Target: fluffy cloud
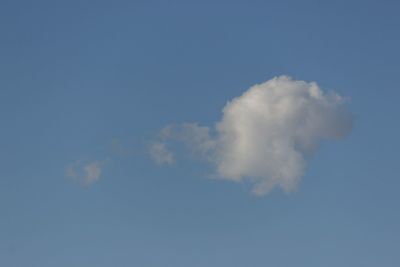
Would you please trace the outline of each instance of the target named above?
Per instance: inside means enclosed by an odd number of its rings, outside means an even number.
[[[160,140],[153,144],[152,150],[158,150],[161,160],[155,160],[160,163],[173,163],[173,155],[165,146],[173,140],[183,142],[194,153],[215,166],[215,173],[217,177],[237,182],[248,181],[253,184],[253,192],[258,195],[264,195],[277,186],[288,192],[295,190],[305,169],[307,160],[316,150],[320,141],[344,138],[351,131],[352,119],[351,115],[345,108],[345,100],[335,92],[324,93],[315,82],[309,82],[294,80],[286,76],[280,76],[258,85],[253,86],[241,95],[228,102],[223,109],[222,119],[212,129],[192,123],[166,126],[160,133]]]
[[[69,165],[66,169],[66,176],[71,179],[83,185],[88,186],[98,181],[102,173],[102,168],[104,164],[103,162],[97,161],[92,161],[94,162],[89,162],[84,164],[79,162],[75,162],[75,163]]]
[[[174,156],[172,152],[169,151],[166,147],[164,143],[158,142],[156,142],[150,145],[149,151],[151,158],[158,164],[171,164],[175,162]]]

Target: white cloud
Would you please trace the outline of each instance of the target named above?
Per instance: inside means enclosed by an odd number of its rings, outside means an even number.
[[[104,164],[103,162],[97,161],[93,161],[84,164],[79,162],[76,162],[69,165],[66,169],[66,176],[71,179],[83,185],[88,186],[98,181],[102,173],[102,168]]]
[[[309,82],[294,80],[287,76],[280,76],[258,85],[253,86],[241,95],[228,102],[223,109],[223,116],[213,129],[195,124],[169,125],[161,131],[159,142],[153,144],[160,158],[155,160],[160,163],[169,163],[173,161],[173,154],[165,148],[168,141],[175,140],[185,143],[190,150],[215,166],[215,173],[219,178],[234,181],[250,181],[253,185],[253,194],[264,195],[275,187],[280,187],[287,192],[295,190],[305,169],[307,160],[316,150],[321,140],[340,139],[349,134],[351,130],[352,120],[351,114],[346,110],[344,99],[335,93],[324,93],[315,82]]]
[[[151,144],[149,150],[150,155],[151,157],[156,163],[161,164],[173,164],[175,161],[173,153],[169,151],[166,147],[164,143],[158,142],[154,142],[156,143]]]

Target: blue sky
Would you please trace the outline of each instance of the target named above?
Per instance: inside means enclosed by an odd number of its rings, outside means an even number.
[[[253,266],[361,266],[399,266],[400,233],[398,156],[400,129],[397,116],[400,112],[398,82],[400,54],[399,15],[400,5],[395,1],[245,1],[191,3],[182,1],[159,2],[131,1],[1,1],[0,6],[0,138],[0,266],[39,266],[152,266],[218,267]],[[172,123],[193,122],[211,126],[222,118],[221,110],[230,99],[240,95],[250,87],[280,75],[288,75],[297,80],[316,81],[323,88],[350,98],[348,106],[354,117],[353,129],[348,138],[335,142],[324,142],[309,162],[297,190],[288,194],[277,188],[261,198],[251,194],[251,185],[209,178],[211,166],[181,156],[181,162],[161,167],[149,158],[148,147],[161,128]],[[85,186],[66,176],[70,164],[82,165],[88,162],[101,162],[102,173],[95,182]]]

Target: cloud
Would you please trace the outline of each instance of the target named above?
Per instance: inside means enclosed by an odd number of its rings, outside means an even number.
[[[66,176],[71,179],[83,185],[88,186],[98,181],[102,173],[102,169],[104,164],[104,162],[98,161],[93,161],[84,164],[80,162],[76,162],[69,165],[66,169]]]
[[[158,163],[173,163],[173,153],[167,149],[167,144],[171,145],[175,141],[184,143],[189,150],[214,166],[217,178],[238,182],[246,181],[253,184],[253,193],[257,195],[265,195],[276,187],[280,187],[286,192],[290,192],[296,189],[300,180],[304,173],[307,161],[315,152],[321,140],[337,140],[345,137],[350,133],[352,125],[352,116],[345,108],[346,100],[334,92],[324,93],[315,82],[307,82],[293,79],[287,76],[279,76],[260,84],[253,86],[241,95],[228,102],[223,109],[222,119],[212,128],[201,126],[195,123],[188,123],[167,126],[161,131],[159,140],[152,146],[153,153],[159,155]]]
[[[172,152],[167,149],[164,143],[158,142],[154,142],[156,143],[152,143],[149,149],[149,152],[151,157],[156,163],[161,164],[171,164],[175,162],[174,155]]]

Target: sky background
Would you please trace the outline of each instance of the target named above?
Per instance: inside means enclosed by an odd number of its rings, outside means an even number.
[[[396,1],[231,1],[192,1],[32,1],[14,1],[2,0],[0,7],[0,265],[11,267],[93,266],[200,267],[272,266],[277,267],[400,266],[399,160],[400,136],[399,114],[400,34],[400,3]],[[185,159],[174,166],[157,166],[148,157],[147,146],[163,126],[171,123],[195,121],[209,126],[221,119],[221,111],[226,102],[256,84],[278,75],[288,75],[300,80],[315,81],[324,89],[333,90],[351,99],[349,107],[355,118],[352,134],[343,141],[324,143],[311,161],[297,191],[288,195],[278,188],[262,198],[249,193],[250,185],[207,179],[208,166]],[[99,180],[90,186],[82,186],[66,177],[66,169],[72,162],[103,161],[103,171]]]

